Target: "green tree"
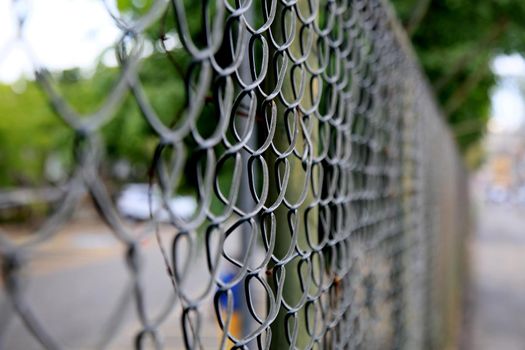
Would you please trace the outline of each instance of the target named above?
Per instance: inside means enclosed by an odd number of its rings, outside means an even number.
[[[71,144],[75,134],[65,125],[52,109],[47,98],[33,79],[20,78],[18,82],[11,84],[0,84],[0,160],[0,187],[38,186],[46,182],[45,173],[46,163],[50,157],[58,157],[66,171],[72,166]],[[175,24],[169,10],[163,18],[147,30],[144,38],[146,47],[152,48],[141,60],[138,77],[145,94],[160,119],[167,125],[174,125],[179,118],[185,102],[184,74],[190,62],[190,57],[177,43],[168,49],[162,42],[170,37],[176,41]],[[131,175],[137,180],[146,180],[148,166],[158,138],[143,118],[135,100],[130,92],[109,123],[101,129],[106,155],[106,170],[117,160],[124,160],[130,163],[132,169],[138,169]],[[120,69],[103,64],[103,57],[112,52],[103,52],[93,72],[78,68],[49,73],[59,94],[81,115],[96,111],[102,104],[118,77]],[[132,1],[120,0],[117,5],[123,18],[135,18],[148,10],[153,1]],[[191,33],[196,33],[195,41],[204,40],[199,35],[201,27],[198,2],[188,2],[188,24]],[[214,125],[206,121],[206,115],[200,123],[205,129]]]
[[[490,110],[489,91],[496,79],[490,69],[491,60],[498,54],[521,52],[525,49],[525,38],[522,34],[525,29],[525,2],[508,0],[495,1],[491,0],[470,1],[466,0],[392,0],[399,16],[412,41],[418,56],[434,90],[442,109],[456,136],[460,149],[464,152],[477,147],[483,135]]]

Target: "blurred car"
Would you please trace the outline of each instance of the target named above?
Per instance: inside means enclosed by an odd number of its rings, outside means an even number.
[[[117,209],[121,215],[136,220],[150,220],[150,213],[153,213],[157,220],[164,222],[169,222],[169,214],[167,209],[163,207],[159,189],[157,186],[153,186],[151,197],[151,205],[149,197],[150,185],[141,183],[127,184],[121,192],[116,203]],[[168,200],[168,205],[173,214],[183,219],[189,219],[195,212],[197,208],[197,203],[193,197],[189,196],[178,196]]]

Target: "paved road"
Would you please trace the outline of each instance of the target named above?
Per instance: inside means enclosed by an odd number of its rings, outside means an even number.
[[[518,209],[507,206],[484,204],[477,207],[478,219],[477,233],[473,238],[471,245],[473,281],[471,293],[471,313],[467,319],[467,331],[469,335],[466,347],[471,350],[525,350],[525,209]]]
[[[29,268],[31,275],[25,297],[29,304],[35,311],[40,321],[64,349],[95,349],[108,328],[108,323],[128,285],[130,280],[128,270],[124,260],[124,249],[103,225],[91,224],[70,227],[40,249],[41,258],[37,258]],[[146,293],[147,310],[153,315],[157,315],[173,293],[156,241],[153,237],[143,244],[144,289]],[[41,347],[25,329],[18,318],[9,314],[5,296],[0,288],[0,349],[13,350],[41,349]],[[133,335],[140,329],[133,301],[129,302],[113,341],[109,348],[114,349],[133,349]],[[182,338],[180,331],[180,313],[175,310],[161,328],[166,346],[173,349],[181,348]],[[195,266],[190,283],[199,289],[204,271],[199,271],[199,267],[206,267],[203,263]],[[207,327],[201,337],[215,343],[217,332],[215,328]],[[212,310],[203,310],[210,321]],[[169,241],[167,235],[164,240]]]
[[[44,324],[66,349],[94,349],[107,328],[107,323],[129,279],[123,257],[123,249],[103,226],[89,226],[69,227],[74,233],[60,235],[41,250],[44,257],[31,266],[32,278],[26,296]],[[468,318],[464,348],[471,350],[525,350],[525,209],[483,204],[478,207],[478,230],[471,243],[473,282],[471,290],[471,313]],[[144,263],[149,309],[155,313],[172,292],[159,252],[154,241],[149,241],[144,248]],[[27,332],[16,317],[5,317],[5,297],[0,293],[0,322],[0,349],[41,349]],[[110,347],[118,349],[132,348],[131,335],[139,329],[134,306],[129,305],[117,337]],[[168,348],[180,348],[181,341],[179,313],[175,311],[162,328],[162,333],[169,336],[164,339]],[[202,335],[214,344],[217,336],[215,327],[203,327],[208,330]],[[205,271],[194,271],[192,284],[198,286],[202,275]],[[208,324],[212,323],[212,315],[208,314]]]

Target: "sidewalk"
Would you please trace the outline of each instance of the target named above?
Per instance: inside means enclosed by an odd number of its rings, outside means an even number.
[[[472,350],[525,350],[525,209],[514,208],[509,205],[498,205],[481,203],[477,209],[477,231],[470,242],[472,282],[470,293],[471,312],[467,317],[466,329],[468,336],[466,348]]]

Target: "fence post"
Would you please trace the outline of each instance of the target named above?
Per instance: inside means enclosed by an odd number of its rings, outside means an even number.
[[[282,297],[289,307],[294,308],[308,289],[310,285],[300,285],[308,276],[301,276],[301,270],[304,274],[310,264],[311,274],[320,267],[310,257],[306,258],[309,262],[301,264],[301,256],[298,251],[309,251],[306,224],[309,228],[311,244],[317,244],[318,210],[314,202],[312,187],[312,160],[318,148],[318,122],[314,115],[303,115],[298,107],[290,107],[281,101],[278,95],[273,101],[277,108],[277,117],[276,129],[272,142],[277,152],[284,152],[293,141],[295,150],[286,157],[267,153],[266,158],[270,176],[270,206],[279,195],[278,181],[282,181],[281,188],[286,185],[285,198],[291,205],[295,204],[305,189],[307,192],[300,205],[293,209],[283,204],[275,210],[276,236],[274,252],[278,259],[294,258],[285,264],[277,264],[273,266],[273,272],[268,281],[276,293],[277,287],[274,282],[280,277],[274,273],[286,273]],[[303,300],[299,310],[291,312],[281,304],[278,316],[271,326],[272,335],[270,349],[304,348],[310,340],[306,327],[306,313]],[[300,98],[299,106],[309,106],[309,97],[318,93],[317,80],[310,84],[312,74],[307,72],[303,63],[297,65],[284,54],[270,44],[270,65],[276,62],[278,55],[282,54],[287,62],[284,81],[281,90],[282,97],[288,102],[298,98],[297,84],[298,72],[303,73],[303,78],[306,86]],[[297,0],[295,8],[286,9],[279,1],[271,32],[279,39],[283,38],[283,26],[280,19],[284,19],[283,11],[289,11],[293,16],[293,24],[295,28],[295,35],[291,44],[287,51],[296,56],[302,55],[309,50],[301,47],[301,28],[308,25],[301,22],[294,11],[297,10],[304,14],[317,9],[310,10],[308,0]],[[274,87],[276,82],[274,79],[280,69],[274,65],[268,68],[268,86]],[[288,181],[282,182],[286,167],[290,167]],[[303,121],[310,127],[308,131],[303,126]],[[289,250],[291,245],[295,246],[293,250]],[[304,136],[307,132],[309,141]],[[312,57],[311,49],[308,54]],[[314,38],[311,45],[315,44]]]

